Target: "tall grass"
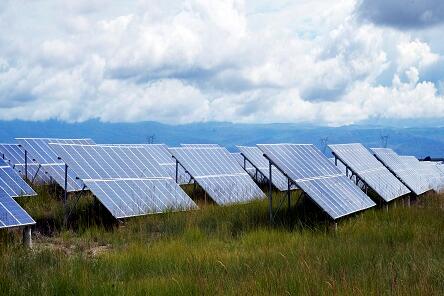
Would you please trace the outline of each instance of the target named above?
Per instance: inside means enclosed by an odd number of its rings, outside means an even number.
[[[20,246],[19,233],[3,232],[0,247],[0,291],[5,294],[29,295],[41,294],[112,295],[123,294],[158,295],[197,294],[201,295],[226,294],[297,295],[301,294],[380,295],[388,294],[431,295],[444,295],[444,223],[443,196],[431,195],[423,197],[410,207],[392,204],[388,212],[382,208],[370,210],[341,221],[336,232],[323,214],[311,219],[318,210],[306,201],[293,205],[290,211],[283,208],[276,218],[275,227],[268,224],[267,201],[227,207],[218,207],[212,204],[202,205],[199,211],[172,213],[130,219],[118,226],[108,227],[108,222],[97,218],[89,221],[85,220],[83,212],[90,214],[100,210],[90,196],[78,202],[71,224],[63,225],[56,216],[62,211],[59,202],[48,201],[45,207],[38,200],[22,202],[27,210],[47,219],[54,218],[54,231],[44,235],[39,234],[40,229],[35,229],[34,250],[28,251]],[[37,199],[51,198],[42,194]],[[83,226],[74,226],[73,221]]]

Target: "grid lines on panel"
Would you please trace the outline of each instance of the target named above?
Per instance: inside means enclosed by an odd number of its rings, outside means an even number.
[[[405,164],[398,154],[395,153],[392,149],[388,148],[371,148],[371,150],[374,154],[378,160],[379,160],[392,172],[412,191],[417,195],[424,193],[430,189],[430,185],[426,179],[426,178],[418,174],[418,172],[413,168]]]
[[[95,144],[91,139],[68,139],[46,138],[16,138],[17,142],[21,145],[22,148],[26,150],[30,158],[40,164],[46,173],[50,175],[53,180],[63,188],[65,185],[65,163],[60,160],[49,144],[51,143],[70,144]],[[67,192],[84,190],[84,185],[70,169],[68,169],[67,182]]]
[[[263,152],[257,147],[237,146],[237,147],[241,152],[248,160],[250,162],[258,169],[265,178],[269,179],[269,161],[263,156]],[[279,171],[276,167],[272,166],[272,183],[279,191],[284,191],[288,190],[288,178]],[[290,187],[290,189],[294,189],[295,187],[293,183]]]
[[[0,228],[6,228],[22,226],[31,225],[36,223],[23,208],[6,192],[0,188]]]
[[[25,160],[25,151],[17,144],[0,144],[0,153],[3,155],[3,159],[15,170],[23,177],[27,176],[29,180],[33,181],[33,183],[49,183],[50,179],[49,175],[44,172],[41,168],[39,164],[35,162],[30,159]]]
[[[55,144],[50,144],[53,148],[62,158],[76,173],[107,209],[117,218],[124,218],[170,211],[187,210],[197,208],[195,204],[175,182],[164,168],[159,165],[146,151],[143,146],[97,145]]]
[[[336,219],[374,206],[376,204],[368,197],[313,145],[309,144],[261,144],[257,145],[271,161],[291,178],[296,184],[303,191],[321,208],[332,218]]]
[[[209,195],[217,204],[222,205],[247,202],[255,199],[264,198],[264,194],[251,178],[247,172],[239,165],[225,148],[220,147],[192,148],[183,147],[181,148],[169,148],[172,154],[190,174],[195,180]]]
[[[29,196],[36,195],[35,191],[19,176],[17,172],[13,169],[0,158],[0,188],[7,194],[12,197],[25,196]]]
[[[343,162],[383,199],[388,202],[398,197],[408,194],[411,191],[403,184],[379,161],[360,143],[354,143],[352,144],[346,144],[328,145],[334,154]]]

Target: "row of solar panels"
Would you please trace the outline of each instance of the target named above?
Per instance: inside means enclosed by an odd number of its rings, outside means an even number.
[[[111,213],[116,219],[161,212],[194,209],[198,207],[179,185],[194,182],[198,183],[215,202],[220,205],[244,202],[264,198],[265,195],[253,180],[260,181],[269,180],[280,191],[300,189],[331,217],[335,219],[372,207],[376,204],[357,186],[358,181],[372,189],[386,202],[411,192],[418,195],[432,189],[438,191],[444,186],[444,170],[441,164],[419,162],[416,158],[399,156],[390,149],[375,148],[370,151],[360,144],[329,145],[336,159],[335,164],[330,161],[313,145],[288,144],[266,144],[255,147],[238,146],[240,153],[229,153],[226,149],[215,144],[196,144],[173,148],[160,144],[98,145],[89,139],[19,138],[16,144],[0,145],[0,152],[10,166],[5,164],[4,169],[9,169],[10,176],[13,168],[26,179],[41,183],[55,182],[68,191],[90,190]],[[2,174],[0,188],[4,193],[1,198],[0,228],[35,223],[24,210],[19,207],[12,198],[21,195],[35,195],[34,191],[18,176],[11,178],[20,183],[20,192],[6,191],[13,182]]]

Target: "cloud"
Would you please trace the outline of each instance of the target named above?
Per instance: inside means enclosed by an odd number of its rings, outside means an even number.
[[[418,1],[392,0],[360,0],[357,11],[361,18],[379,25],[389,26],[400,29],[409,29],[416,28],[420,29],[444,23],[444,2],[440,0],[422,0]]]
[[[435,40],[441,33],[433,29],[424,35],[398,31],[356,20],[357,2],[348,0],[333,3],[326,0],[301,2],[241,1],[206,1],[198,0],[158,2],[137,0],[122,4],[115,2],[104,5],[102,1],[79,1],[66,7],[64,15],[56,13],[60,8],[56,2],[42,0],[38,2],[8,2],[1,7],[0,30],[0,119],[48,120],[52,118],[72,122],[95,118],[105,121],[130,121],[152,120],[170,123],[184,123],[214,120],[241,122],[310,122],[329,125],[349,124],[373,118],[443,117],[442,76],[443,52],[428,40]]]

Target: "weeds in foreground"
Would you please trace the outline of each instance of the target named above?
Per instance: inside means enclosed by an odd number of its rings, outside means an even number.
[[[59,202],[52,201],[50,196],[41,195],[34,201],[24,201],[23,206],[35,216],[52,221],[51,231],[45,233],[38,228],[35,230],[34,251],[21,249],[18,232],[1,232],[0,245],[0,291],[5,294],[108,294],[200,294],[313,294],[341,294],[376,295],[387,294],[442,295],[444,291],[444,225],[443,196],[432,195],[423,197],[409,208],[400,203],[391,206],[388,212],[378,207],[339,222],[339,231],[334,231],[329,221],[322,215],[313,216],[317,209],[305,201],[296,204],[297,194],[289,211],[284,208],[278,214],[275,227],[269,227],[266,201],[227,207],[205,205],[198,211],[171,213],[130,219],[119,225],[104,216],[86,218],[87,215],[100,215],[103,211],[90,196],[78,202],[70,222],[66,227],[61,224],[60,215],[63,211]],[[43,204],[38,199],[46,200]]]

